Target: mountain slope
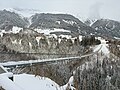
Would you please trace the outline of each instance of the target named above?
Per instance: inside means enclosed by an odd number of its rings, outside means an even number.
[[[94,24],[93,23],[91,27],[95,29],[97,33],[97,34],[109,37],[120,37],[120,22],[112,20],[106,19],[99,19],[101,20],[97,20]]]
[[[17,14],[16,13],[5,10],[1,11],[0,12],[0,29],[8,30],[12,29],[13,26],[24,27],[28,26],[27,25],[27,24],[26,20],[21,17]]]
[[[62,29],[69,30],[73,33],[78,34],[80,33],[86,35],[84,34],[90,33],[94,31],[94,29],[93,29],[80,21],[79,19],[71,15],[67,14],[50,14],[40,13],[42,14],[37,14],[33,15],[31,21],[32,21],[32,25],[31,23],[30,28],[35,29],[33,28],[46,29],[55,29],[53,28]]]
[[[21,27],[24,28],[37,29],[44,30],[48,29],[51,30],[58,29],[62,30],[62,29],[70,31],[70,33],[62,32],[57,32],[57,31],[51,34],[70,34],[75,36],[80,34],[83,35],[88,35],[93,34],[97,36],[109,37],[114,38],[120,38],[120,22],[119,22],[112,20],[106,19],[94,20],[92,21],[88,19],[85,23],[82,22],[77,18],[72,15],[68,14],[56,14],[44,13],[36,14],[32,16],[31,17],[29,21],[28,18],[22,17],[18,14],[14,12],[6,11],[8,10],[2,10],[4,11],[0,11],[0,29],[5,30],[12,30],[13,26]]]

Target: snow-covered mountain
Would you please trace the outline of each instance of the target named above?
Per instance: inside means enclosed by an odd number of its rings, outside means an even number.
[[[29,9],[23,9],[16,8],[12,9],[9,9],[1,11],[0,12],[0,29],[5,30],[12,30],[13,26],[18,26],[16,27],[23,28],[36,29],[38,32],[38,28],[40,30],[52,30],[56,29],[60,30],[61,29],[62,31],[54,32],[54,34],[66,34],[74,35],[75,36],[80,34],[83,35],[88,35],[92,34],[93,35],[107,37],[116,38],[120,38],[120,32],[119,27],[120,29],[120,23],[117,21],[107,19],[93,20],[87,19],[84,23],[77,18],[69,14],[58,14],[42,13],[41,14],[39,10]],[[27,16],[30,16],[26,18],[20,14],[24,14],[26,12],[27,14],[27,11],[29,15]],[[62,29],[70,31],[68,32],[70,33],[66,32],[63,33],[63,30]],[[37,13],[37,14],[34,13],[38,12]],[[7,11],[8,10],[10,11]],[[52,33],[53,35],[53,32]]]
[[[24,28],[39,29],[52,29],[56,28],[59,29],[63,29],[71,31],[75,36],[81,33],[81,34],[86,35],[88,33],[90,33],[94,31],[95,30],[90,27],[81,22],[79,19],[69,14],[52,14],[44,13],[32,15],[31,17],[24,18],[26,17],[19,15],[21,14],[17,14],[18,11],[18,13],[24,11],[26,11],[27,13],[27,10],[23,10],[24,9],[20,10],[18,8],[16,12],[16,9],[13,10],[8,11],[6,10],[1,11],[0,16],[1,16],[0,19],[0,28],[6,30],[11,30],[13,26],[21,27]],[[35,11],[33,10],[29,10],[28,11]]]
[[[85,24],[89,26],[91,26],[99,19],[88,19],[84,21]]]
[[[52,29],[56,28],[59,29],[63,29],[68,30],[72,32],[72,34],[75,34],[75,36],[79,34],[81,34],[85,35],[89,33],[90,34],[92,32],[94,32],[94,28],[93,30],[90,26],[88,26],[82,22],[77,18],[69,14],[55,14],[44,13],[40,14],[37,14],[33,15],[31,19],[32,23],[30,26],[30,28],[35,29],[35,28],[42,29]]]
[[[0,29],[5,30],[11,30],[13,26],[15,26],[22,27],[22,28],[27,26],[27,21],[23,18],[20,16],[18,16],[20,15],[14,12],[11,12],[6,10],[2,10],[1,12],[0,10]]]

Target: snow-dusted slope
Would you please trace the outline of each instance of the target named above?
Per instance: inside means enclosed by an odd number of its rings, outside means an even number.
[[[4,74],[0,74],[0,86],[6,90],[24,90],[24,89],[20,87],[15,83],[8,78],[8,75],[11,75],[8,73],[2,73]]]
[[[59,85],[54,82],[51,80],[47,78],[38,76],[35,77],[34,75],[22,74],[20,75],[16,75],[14,76],[14,80],[16,84],[23,88],[23,90],[55,90],[59,89]]]
[[[72,86],[73,84],[73,76],[71,76],[71,77],[66,85],[62,86],[60,86],[56,83],[50,79],[45,77],[43,77],[32,75],[26,74],[14,75],[14,82],[12,81],[6,76],[8,74],[0,74],[0,86],[6,90],[66,90],[66,88],[71,88],[71,90],[75,90],[76,89]]]
[[[84,21],[85,24],[89,26],[91,26],[98,20],[96,19],[86,19],[88,20]]]
[[[13,26],[12,30],[7,31],[3,30],[0,31],[0,36],[2,37],[4,33],[11,33],[15,34],[20,32],[20,31],[24,29],[16,26]]]
[[[106,40],[101,38],[101,37],[96,38],[101,41],[101,44],[100,45],[96,45],[94,49],[94,53],[96,51],[101,47],[100,51],[98,52],[101,52],[106,55],[109,55],[110,52],[108,48],[109,47]]]
[[[95,32],[98,32],[96,33],[102,36],[112,37],[112,38],[116,37],[120,38],[120,22],[112,20],[106,19],[102,19],[98,20],[90,26],[96,30]]]
[[[63,29],[59,29],[55,28],[53,30],[49,29],[35,29],[35,31],[37,31],[39,33],[44,33],[45,35],[49,35],[50,33],[57,32],[66,32],[71,33],[71,31]]]

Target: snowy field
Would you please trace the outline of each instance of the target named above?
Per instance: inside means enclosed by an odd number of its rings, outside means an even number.
[[[48,78],[37,76],[35,77],[34,75],[22,74],[20,75],[14,75],[14,80],[16,84],[22,88],[24,89],[22,90],[56,90],[60,88],[58,84],[55,83],[55,82]]]
[[[73,84],[73,76],[71,76],[71,77],[66,85],[62,86],[60,86],[56,83],[50,79],[46,77],[42,77],[28,74],[24,74],[14,75],[14,82],[9,79],[8,77],[12,75],[12,73],[3,73],[5,74],[0,74],[0,86],[1,86],[6,90],[66,90],[66,88],[71,88],[69,89],[74,90],[76,89],[72,86]]]

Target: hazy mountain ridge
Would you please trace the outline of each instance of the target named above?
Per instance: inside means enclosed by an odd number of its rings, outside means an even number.
[[[55,14],[45,13],[35,14],[28,18],[22,17],[18,14],[14,12],[6,11],[8,10],[2,10],[4,11],[0,11],[0,28],[3,30],[10,30],[14,27],[13,26],[23,27],[21,28],[39,29],[43,29],[41,30],[47,29],[54,30],[55,28],[59,29],[63,29],[68,30],[72,33],[70,34],[74,34],[74,36],[81,34],[82,35],[90,35],[90,34],[98,36],[108,37],[112,38],[116,37],[120,38],[120,22],[112,20],[106,19],[95,20],[91,20],[87,19],[87,21],[83,22],[81,21],[77,18],[72,15],[68,14]],[[54,34],[63,34],[63,32],[57,32],[55,33],[54,31]],[[64,34],[66,34],[65,32]]]
[[[69,30],[74,33],[79,34],[80,34],[80,33],[85,35],[90,29],[90,32],[95,30],[90,27],[86,25],[77,18],[71,15],[67,14],[47,14],[43,13],[41,14],[37,14],[32,16],[32,25],[31,23],[30,28],[35,28],[48,29],[52,29],[56,28],[61,29]]]
[[[12,27],[12,26],[25,27],[27,26],[27,22],[22,17],[19,16],[20,15],[14,12],[10,12],[11,11],[3,10],[3,11],[0,11],[0,27],[1,29],[5,29],[6,30],[6,27],[8,31],[9,29],[11,29],[11,28],[9,28],[10,25]],[[8,27],[8,28],[7,27]]]
[[[0,14],[1,18],[0,16],[1,20],[1,29],[9,30],[13,27],[12,26],[16,26],[24,28],[25,27],[35,29],[35,28],[46,29],[55,29],[53,28],[64,29],[69,30],[76,35],[77,33],[77,35],[81,33],[81,34],[86,35],[88,33],[95,32],[93,31],[95,30],[90,27],[86,25],[77,18],[69,14],[47,14],[43,13],[39,14],[36,14],[30,17],[30,19],[28,18],[21,17],[20,15],[13,12],[8,11],[4,10],[2,12],[1,10],[1,15]],[[12,27],[10,28],[4,28],[2,27],[7,27],[10,26]],[[6,15],[2,15],[3,12]],[[3,17],[2,16],[6,16],[4,17]],[[7,17],[8,18],[4,18],[6,17]]]

